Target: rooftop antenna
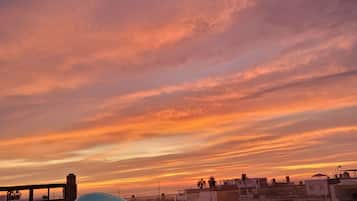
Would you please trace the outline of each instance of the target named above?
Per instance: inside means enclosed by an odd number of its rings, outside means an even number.
[[[159,180],[158,185],[158,190],[159,200],[161,200],[161,185]]]

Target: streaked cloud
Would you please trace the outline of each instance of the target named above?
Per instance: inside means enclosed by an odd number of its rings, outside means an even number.
[[[355,166],[357,120],[355,116],[357,109],[357,61],[355,55],[357,48],[357,14],[355,1],[323,1],[293,0],[288,3],[274,0],[254,1],[121,1],[106,0],[82,2],[63,1],[47,3],[10,1],[0,2],[0,114],[0,185],[61,181],[68,172],[79,174],[80,192],[99,190],[116,193],[119,188],[123,194],[149,194],[156,191],[159,181],[164,191],[171,192],[181,188],[194,186],[196,180],[213,175],[220,179],[239,176],[243,172],[253,176],[281,177],[291,174],[295,180],[307,178],[317,171],[331,174],[337,165]]]

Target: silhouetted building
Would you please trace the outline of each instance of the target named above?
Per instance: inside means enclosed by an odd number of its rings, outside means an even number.
[[[357,177],[353,177],[348,173],[344,173],[332,179],[323,174],[317,174],[312,177],[314,178],[296,184],[292,182],[288,175],[283,182],[279,182],[275,179],[272,180],[271,184],[268,185],[267,178],[250,178],[244,173],[240,179],[223,180],[223,185],[218,185],[212,188],[202,189],[187,189],[176,196],[176,201],[357,201]]]

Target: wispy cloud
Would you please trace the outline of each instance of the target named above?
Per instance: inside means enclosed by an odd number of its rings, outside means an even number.
[[[332,172],[335,165],[353,166],[357,163],[351,159],[356,151],[357,70],[355,53],[357,49],[355,1],[321,1],[295,0],[284,3],[273,0],[259,1],[150,1],[108,1],[69,2],[68,1],[45,3],[8,1],[0,2],[0,98],[0,184],[36,183],[46,181],[58,181],[70,171],[79,174],[81,193],[92,189],[114,192],[117,187],[125,184],[124,193],[149,193],[156,189],[156,182],[161,182],[164,190],[171,191],[194,184],[196,179],[213,175],[220,178],[233,177],[243,172],[260,176],[277,177],[289,174],[300,179],[318,171]]]

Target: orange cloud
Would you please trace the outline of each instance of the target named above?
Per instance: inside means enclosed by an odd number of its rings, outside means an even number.
[[[147,194],[157,190],[157,183],[161,182],[163,190],[172,192],[180,188],[194,186],[197,179],[215,176],[219,179],[238,176],[243,172],[260,176],[277,177],[289,174],[302,180],[317,170],[329,172],[336,165],[352,166],[356,164],[351,158],[355,152],[357,99],[356,82],[357,71],[354,53],[357,46],[354,6],[342,2],[337,9],[328,2],[304,2],[274,5],[270,2],[246,1],[193,1],[109,2],[95,2],[17,3],[0,3],[0,74],[0,155],[1,183],[7,185],[25,182],[33,183],[62,181],[60,176],[72,172],[78,173],[81,192],[96,190],[115,192],[120,185],[124,194],[140,193]]]

